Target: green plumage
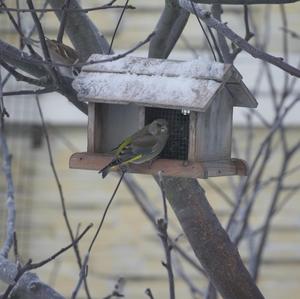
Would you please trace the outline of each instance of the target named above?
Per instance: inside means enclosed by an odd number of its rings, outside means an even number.
[[[111,169],[117,166],[122,166],[126,165],[130,163],[137,164],[141,164],[151,160],[158,156],[163,149],[167,141],[169,135],[168,130],[167,121],[163,119],[157,119],[137,132],[122,141],[119,146],[112,150],[114,154],[114,158],[109,164],[99,171],[102,175],[103,179]]]

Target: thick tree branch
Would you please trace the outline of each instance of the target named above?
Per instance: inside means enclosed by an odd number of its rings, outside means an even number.
[[[225,63],[231,63],[233,62],[233,58],[231,54],[230,55],[230,50],[225,37],[221,34],[218,32],[217,31],[217,35],[219,47],[222,54],[224,64]],[[211,10],[213,17],[220,21],[221,21],[222,8],[220,4],[213,4],[211,8]]]
[[[219,222],[214,212],[210,206],[206,198],[203,190],[195,179],[186,179],[170,177],[164,177],[164,184],[167,197],[197,257],[205,269],[213,284],[225,299],[257,299],[264,298],[245,267],[241,259],[237,249],[230,240],[227,234]]]
[[[62,43],[63,41],[63,39],[67,17],[68,14],[67,9],[69,8],[70,4],[70,0],[65,0],[62,10],[63,10],[61,17],[60,25],[57,36],[57,41],[58,43]]]
[[[108,54],[109,50],[109,44],[101,32],[97,28],[90,20],[86,13],[82,11],[77,11],[75,12],[69,11],[68,16],[66,21],[65,30],[72,42],[74,46],[79,53],[81,60],[85,61],[90,55],[95,53],[104,54]],[[55,9],[59,9],[63,7],[65,0],[49,0],[51,6]],[[81,8],[76,0],[71,0],[69,6],[70,9],[76,9],[80,10]],[[56,11],[57,18],[61,19],[63,14],[63,10]]]
[[[179,7],[176,0],[165,0],[165,7],[157,25],[155,30],[156,34],[152,40],[150,44],[149,51],[149,57],[156,58],[163,57],[167,57],[170,53],[174,47],[184,28],[187,22],[189,17],[189,13],[185,10]]]
[[[0,58],[1,58],[6,62],[17,67],[31,75],[38,78],[44,77],[48,76],[48,72],[43,64],[32,63],[33,60],[36,61],[37,59],[35,56],[34,60],[31,56],[24,52],[8,44],[1,40],[0,41]]]
[[[87,104],[78,101],[76,92],[71,85],[72,79],[64,77],[58,82],[59,86],[57,86],[53,83],[48,74],[48,70],[46,68],[47,65],[43,65],[42,63],[38,63],[37,57],[33,57],[0,40],[0,59],[11,64],[13,66],[20,69],[33,76],[41,79],[38,81],[33,80],[29,83],[45,87],[47,89],[45,91],[49,90],[49,92],[56,90],[60,93],[65,96],[81,111],[87,115]],[[28,78],[24,75],[25,81],[29,82]],[[19,75],[17,79],[22,79]],[[6,93],[3,94],[6,95]]]
[[[9,299],[46,299],[44,298],[51,299],[64,299],[64,297],[58,293],[53,289],[47,285],[40,281],[36,274],[30,272],[24,273],[20,279],[19,279]],[[18,271],[17,265],[0,255],[0,280],[8,284],[14,284],[16,275],[17,275]]]
[[[218,33],[223,35],[230,40],[236,45],[254,57],[260,59],[276,66],[280,68],[286,72],[296,77],[300,77],[300,69],[294,67],[283,61],[282,57],[276,57],[269,54],[253,46],[243,38],[238,35],[227,26],[226,24],[222,23],[213,17],[210,12],[205,10],[198,4],[191,5],[190,0],[178,0],[179,5],[191,13],[194,13],[193,5],[197,13],[201,20],[205,22],[207,26],[215,29]]]
[[[223,229],[215,215],[197,181],[193,179],[189,179],[165,177],[164,182],[167,198],[171,205],[198,259],[202,264],[212,282],[225,299],[257,299],[264,298],[255,284],[247,270],[243,264],[236,248],[231,242],[227,234]],[[167,58],[168,52],[154,48],[161,48],[160,43],[152,44],[153,50],[149,50],[149,58],[157,52],[159,58]],[[179,36],[174,36],[172,43],[174,46]],[[230,275],[223,275],[226,273]]]

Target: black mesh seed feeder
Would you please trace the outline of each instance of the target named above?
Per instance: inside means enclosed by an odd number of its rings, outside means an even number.
[[[70,159],[70,168],[99,170],[111,160],[110,150],[117,146],[124,138],[156,119],[163,118],[168,121],[170,136],[167,144],[160,157],[151,164],[131,165],[127,171],[137,173],[154,174],[161,170],[164,175],[185,177],[204,178],[214,176],[247,175],[247,166],[245,161],[231,157],[232,129],[232,115],[234,106],[253,108],[257,107],[257,102],[245,85],[239,72],[231,65],[201,60],[181,61],[134,57],[127,57],[117,60],[92,64],[84,66],[80,74],[73,82],[73,87],[78,93],[79,100],[88,103],[88,147],[87,152],[73,154]],[[112,56],[94,54],[90,57],[89,61],[109,60]]]

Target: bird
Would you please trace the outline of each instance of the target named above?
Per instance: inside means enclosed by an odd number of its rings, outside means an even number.
[[[76,50],[64,44],[53,39],[46,38],[46,42],[50,55],[51,58],[53,62],[67,65],[71,65],[75,64],[80,61],[79,60],[79,56]],[[68,77],[74,77],[74,75],[78,75],[81,69],[77,68],[73,68],[60,66],[59,69],[61,71],[62,75],[64,75]]]
[[[112,150],[112,153],[114,153],[114,157],[112,161],[98,172],[102,174],[102,178],[105,178],[109,172],[111,170],[118,166],[123,170],[126,165],[131,164],[141,164],[152,160],[158,156],[166,145],[169,135],[168,124],[165,119],[156,119],[132,135],[124,139],[117,147]]]

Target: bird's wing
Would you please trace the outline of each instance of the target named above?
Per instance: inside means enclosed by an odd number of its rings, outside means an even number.
[[[150,152],[157,142],[157,138],[150,134],[148,134],[136,138],[132,141],[131,145],[133,149],[134,150],[138,152]]]
[[[129,137],[124,140],[117,146],[111,150],[111,154],[112,152],[115,156],[119,156],[119,155],[131,142],[132,138],[130,137]]]
[[[152,135],[148,134],[146,135],[140,136],[136,136],[129,141],[124,141],[119,148],[117,153],[116,158],[123,162],[131,162],[139,159],[145,154],[151,153],[157,141]]]

